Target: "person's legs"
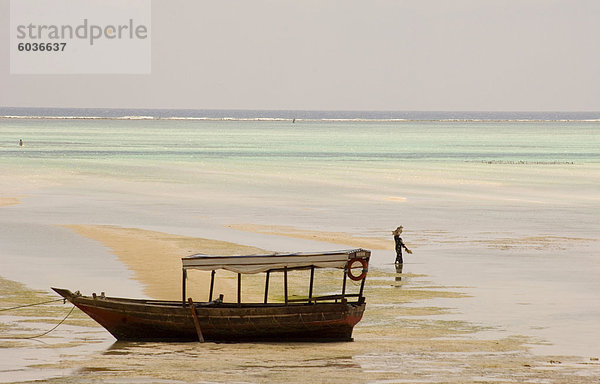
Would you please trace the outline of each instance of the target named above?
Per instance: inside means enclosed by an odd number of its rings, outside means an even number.
[[[402,255],[401,253],[397,253],[396,259],[395,262],[397,264],[403,264],[403,260]]]

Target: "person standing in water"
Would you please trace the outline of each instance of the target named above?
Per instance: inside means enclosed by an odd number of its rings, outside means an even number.
[[[405,249],[408,254],[412,254],[412,251],[406,247],[401,238],[400,235],[402,233],[403,227],[399,226],[397,229],[392,232],[395,242],[396,257],[395,262],[396,265],[401,264],[403,264],[402,249],[403,248]]]

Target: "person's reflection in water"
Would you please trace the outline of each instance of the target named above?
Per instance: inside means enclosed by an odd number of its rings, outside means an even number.
[[[397,282],[401,282],[402,280],[403,264],[401,263],[396,263],[395,266],[396,270],[396,274],[395,281]]]

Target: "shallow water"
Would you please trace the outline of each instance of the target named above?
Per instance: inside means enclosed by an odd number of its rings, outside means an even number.
[[[0,208],[0,243],[2,247],[2,277],[25,283],[29,288],[44,289],[56,284],[87,292],[111,289],[113,295],[141,297],[141,287],[106,248],[56,225],[65,224],[107,224],[230,241],[276,251],[316,250],[341,248],[331,244],[237,231],[224,226],[244,223],[286,225],[309,230],[344,232],[354,235],[386,238],[399,223],[405,226],[404,240],[415,253],[406,257],[405,272],[427,276],[433,286],[454,286],[471,298],[431,297],[418,306],[449,308],[441,314],[429,314],[427,322],[457,322],[477,331],[468,337],[475,339],[520,337],[539,354],[598,357],[600,280],[600,222],[600,122],[356,122],[220,121],[0,120],[0,181],[2,196],[19,197],[21,204]],[[439,380],[450,367],[409,377],[405,366],[425,366],[442,356],[419,349],[397,351],[380,337],[365,331],[372,324],[386,323],[395,332],[407,327],[388,320],[389,293],[383,293],[356,330],[357,343],[342,347],[342,365],[359,363],[361,370],[393,372],[395,380]],[[232,359],[235,367],[226,375],[205,380],[223,381],[229,378],[240,381],[250,372],[250,381],[260,381],[261,373],[276,379],[279,372]],[[127,375],[143,381],[144,362],[130,372],[109,358],[107,374],[112,381]],[[392,251],[374,251],[372,265],[392,275]],[[182,373],[164,368],[155,378],[186,381]],[[326,355],[312,365],[335,365],[334,358]],[[202,354],[202,347],[186,345],[183,353]],[[303,369],[291,367],[280,375],[299,373]],[[337,357],[336,348],[327,348],[328,353]],[[368,344],[366,351],[355,346]]]
[[[486,340],[476,335],[486,330],[463,321],[438,318],[445,308],[423,306],[426,301],[443,297],[447,300],[460,300],[461,294],[435,285],[425,277],[407,273],[402,275],[376,268],[371,272],[372,280],[367,292],[369,309],[355,329],[353,343],[244,343],[240,344],[194,343],[137,343],[115,342],[107,333],[79,314],[52,334],[38,340],[20,341],[0,348],[3,364],[0,373],[0,382],[17,382],[41,379],[50,383],[83,383],[106,382],[110,383],[267,382],[296,382],[301,381],[342,383],[348,381],[364,383],[407,382],[496,382],[511,381],[539,383],[552,382],[585,383],[591,377],[600,377],[600,365],[587,359],[565,357],[552,361],[527,354],[525,344],[531,341],[524,337],[497,337]],[[30,335],[39,328],[47,328],[61,318],[70,305],[58,306],[43,311],[47,320],[24,329],[3,329],[2,335]],[[2,324],[12,324],[17,319],[0,316]],[[20,294],[32,294],[23,287]],[[34,313],[26,317],[35,320]]]

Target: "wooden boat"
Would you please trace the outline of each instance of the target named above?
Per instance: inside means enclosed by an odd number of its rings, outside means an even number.
[[[225,342],[264,341],[351,341],[353,328],[361,319],[365,309],[364,286],[371,251],[361,249],[328,252],[238,256],[212,256],[200,254],[182,258],[182,301],[145,300],[109,297],[102,295],[85,296],[65,289],[52,289],[76,306],[105,328],[118,340],[141,341],[202,341]],[[340,294],[313,297],[314,272],[316,268],[332,268],[343,269],[343,281]],[[186,300],[186,282],[188,269],[197,269],[211,272],[209,297],[207,302],[194,303],[191,298]],[[238,279],[237,302],[224,302],[222,296],[213,301],[213,291],[216,271],[222,269],[237,273]],[[242,274],[266,273],[264,300],[260,303],[242,303],[241,298],[241,288]],[[292,270],[310,270],[308,297],[301,299],[288,299],[288,272]],[[285,294],[283,302],[268,302],[269,278],[272,273],[283,273]],[[360,282],[358,293],[347,292],[347,278]]]

